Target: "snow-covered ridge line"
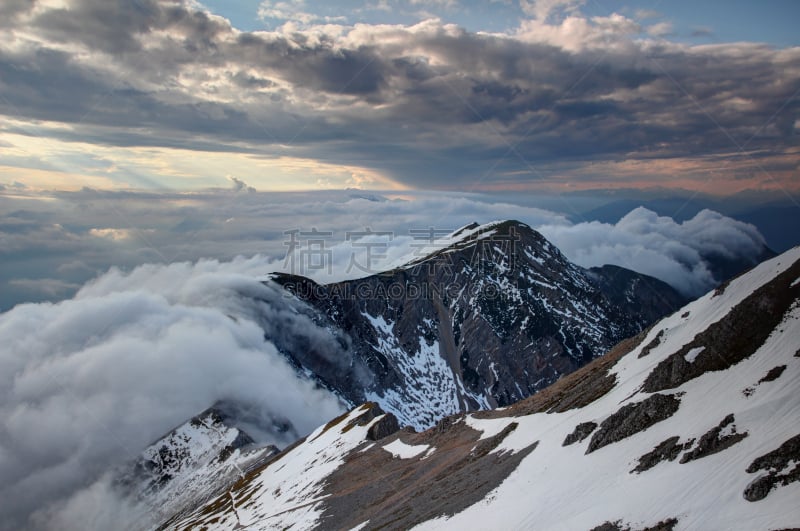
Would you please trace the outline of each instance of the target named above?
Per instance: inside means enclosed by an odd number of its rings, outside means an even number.
[[[779,481],[756,502],[751,486],[769,476],[750,472],[754,459],[771,452],[800,433],[800,398],[795,391],[800,385],[800,353],[796,339],[800,336],[800,309],[797,296],[765,343],[752,355],[723,371],[709,371],[683,384],[678,390],[664,392],[680,400],[680,407],[662,421],[591,453],[586,450],[590,439],[613,412],[618,412],[627,404],[643,403],[648,395],[636,395],[647,375],[658,363],[728,313],[743,300],[800,262],[800,249],[794,249],[732,281],[723,292],[711,293],[654,326],[648,337],[614,366],[618,382],[611,391],[583,408],[562,413],[538,413],[513,420],[520,425],[495,449],[496,453],[521,451],[535,440],[540,444],[512,475],[480,503],[456,515],[422,523],[418,529],[479,528],[488,524],[498,528],[540,528],[591,529],[606,522],[621,522],[619,528],[640,528],[669,523],[663,529],[779,529],[795,527],[800,518],[800,507],[792,501],[800,497],[800,482],[783,484]],[[468,425],[482,432],[484,440],[501,432],[513,419],[479,419],[467,416]],[[642,359],[636,354],[663,329],[660,344]],[[568,444],[568,438],[581,428],[589,433]],[[791,469],[792,460],[788,458],[784,474]]]
[[[352,451],[364,445],[371,429],[385,420],[387,416],[374,404],[366,403],[316,429],[308,436],[283,452],[264,466],[251,471],[228,491],[209,503],[216,508],[210,515],[203,510],[168,523],[167,529],[182,529],[188,527],[206,527],[218,530],[252,529],[282,529],[294,526],[304,529],[312,529],[321,515],[321,505],[326,496],[323,492],[325,479],[344,463],[345,457]]]

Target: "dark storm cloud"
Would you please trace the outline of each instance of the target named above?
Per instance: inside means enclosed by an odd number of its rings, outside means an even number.
[[[275,155],[289,142],[300,156],[336,163],[356,163],[380,170],[409,185],[456,186],[498,172],[532,178],[519,171],[566,161],[607,160],[737,152],[739,148],[775,153],[797,145],[795,125],[800,115],[800,101],[794,96],[800,79],[800,48],[777,50],[764,45],[743,43],[720,46],[689,47],[664,41],[632,40],[629,26],[586,22],[587,34],[574,37],[590,44],[576,48],[568,36],[533,39],[529,36],[476,34],[431,20],[413,27],[361,26],[322,30],[298,28],[273,32],[239,32],[222,18],[199,11],[182,2],[74,0],[68,9],[45,10],[30,18],[27,28],[45,44],[4,49],[0,54],[0,110],[22,120],[50,120],[78,126],[58,134],[64,138],[119,145],[179,146],[191,149],[243,151]],[[88,54],[75,54],[75,46],[83,46]]]

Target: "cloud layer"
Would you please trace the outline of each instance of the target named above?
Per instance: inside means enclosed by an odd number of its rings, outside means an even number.
[[[518,205],[472,194],[414,194],[390,200],[380,195],[356,191],[293,194],[255,193],[244,192],[250,185],[234,181],[235,190],[215,190],[188,194],[82,191],[73,193],[0,195],[0,258],[5,265],[0,272],[0,311],[22,301],[55,300],[71,296],[80,285],[114,265],[127,270],[145,263],[168,263],[207,258],[230,260],[238,255],[251,256],[261,253],[265,260],[258,275],[284,268],[290,236],[285,232],[316,230],[331,234],[325,238],[326,249],[334,249],[337,266],[326,279],[333,280],[345,274],[353,251],[363,251],[347,240],[347,232],[390,231],[395,237],[380,239],[386,246],[385,259],[374,261],[375,269],[384,268],[409,253],[410,230],[434,227],[440,230],[452,230],[476,220],[486,221],[508,217],[527,220],[531,225],[566,222],[562,215],[539,208]],[[309,270],[294,272],[314,275],[328,271]]]
[[[614,264],[656,277],[668,283],[685,295],[698,296],[706,292],[724,279],[714,278],[710,261],[716,258],[737,260],[754,265],[765,245],[764,239],[755,227],[709,210],[704,210],[682,224],[641,207],[632,211],[615,224],[593,222],[539,227],[540,232],[558,247],[573,261],[585,267]]]
[[[234,400],[258,412],[264,423],[260,441],[284,446],[343,411],[338,399],[297,375],[274,346],[302,336],[337,363],[350,363],[329,331],[319,328],[274,287],[260,283],[250,272],[260,265],[252,261],[240,260],[223,264],[213,261],[142,267],[128,274],[113,270],[83,288],[74,299],[55,304],[27,304],[0,315],[0,415],[5,421],[0,426],[0,529],[37,527],[56,517],[54,530],[64,525],[71,505],[81,507],[85,521],[118,508],[83,503],[101,494],[110,470],[137,455],[150,442],[219,400]],[[269,428],[270,422],[283,424],[287,421],[294,427],[288,433]],[[270,340],[265,339],[264,321],[274,323],[265,329]]]
[[[476,33],[432,18],[413,25],[331,24],[322,21],[288,22],[271,31],[243,32],[191,2],[68,0],[63,5],[21,2],[10,3],[0,29],[0,112],[12,120],[3,128],[12,149],[4,165],[74,173],[137,187],[189,185],[192,172],[163,153],[155,162],[146,148],[184,149],[210,157],[227,151],[259,190],[281,185],[293,164],[327,164],[329,175],[339,166],[358,176],[335,175],[334,187],[359,181],[373,185],[474,189],[597,184],[667,184],[679,176],[702,187],[714,179],[717,192],[759,185],[797,187],[789,177],[796,168],[800,48],[775,49],[758,43],[691,46],[648,35],[657,29],[617,13],[588,18],[576,10],[581,1],[522,2],[529,17],[507,33]],[[623,160],[637,164],[638,173],[610,172],[588,163],[616,164]],[[226,173],[200,165],[193,170],[221,185]],[[52,139],[53,147],[27,147],[24,135]],[[110,148],[93,157],[83,147],[72,154],[76,142]]]

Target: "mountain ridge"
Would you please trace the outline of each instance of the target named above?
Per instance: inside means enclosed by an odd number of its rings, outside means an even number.
[[[795,248],[731,281],[723,290],[713,291],[690,304],[543,391],[501,410],[451,415],[421,434],[400,430],[377,441],[366,440],[363,433],[347,426],[374,406],[359,406],[337,422],[323,426],[281,457],[288,467],[313,464],[337,447],[335,470],[310,468],[290,505],[267,494],[282,482],[267,466],[239,485],[228,499],[248,499],[241,504],[215,505],[171,521],[170,529],[213,522],[216,528],[266,529],[275,526],[311,528],[482,528],[671,529],[706,528],[747,529],[781,529],[797,526],[800,510],[794,501],[800,493],[798,416],[800,400],[794,391],[800,383],[800,351],[795,340],[800,334],[800,248]],[[735,339],[745,333],[740,322],[759,307],[778,317],[763,321],[756,335],[765,340],[754,349]],[[648,389],[646,383],[661,364],[679,355],[687,364],[677,366],[680,383]],[[721,365],[703,361],[703,351],[732,356]],[[316,445],[323,433],[328,438],[324,446]]]

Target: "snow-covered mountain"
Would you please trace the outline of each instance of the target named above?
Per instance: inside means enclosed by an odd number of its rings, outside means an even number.
[[[313,348],[283,350],[296,366],[356,405],[371,400],[398,418],[401,424],[423,429],[449,414],[508,405],[532,394],[603,354],[618,341],[633,334],[687,302],[674,289],[657,279],[614,266],[586,270],[568,261],[555,246],[533,229],[515,220],[478,225],[473,223],[445,237],[425,241],[420,247],[428,252],[397,269],[351,281],[321,286],[301,276],[277,275],[273,279],[318,312],[317,320],[346,338],[343,346],[353,352],[353,372],[368,369],[372,380],[365,384],[363,375],[352,374],[318,355]]]
[[[121,468],[116,478],[115,487],[123,496],[149,507],[150,511],[156,514],[155,520],[162,520],[182,509],[199,506],[219,493],[222,488],[245,476],[246,472],[279,452],[277,447],[270,445],[256,445],[254,439],[239,426],[247,416],[230,404],[219,403],[179,426],[146,448],[135,462]]]
[[[275,457],[250,470],[223,493],[199,507],[182,511],[164,524],[166,529],[407,529],[657,529],[786,529],[800,525],[800,338],[800,247],[766,262],[670,315],[636,336],[621,342],[602,357],[532,396],[505,408],[449,416],[422,432],[398,428],[393,416],[373,403],[364,404],[321,427]],[[378,323],[383,313],[367,311],[368,317]]]

